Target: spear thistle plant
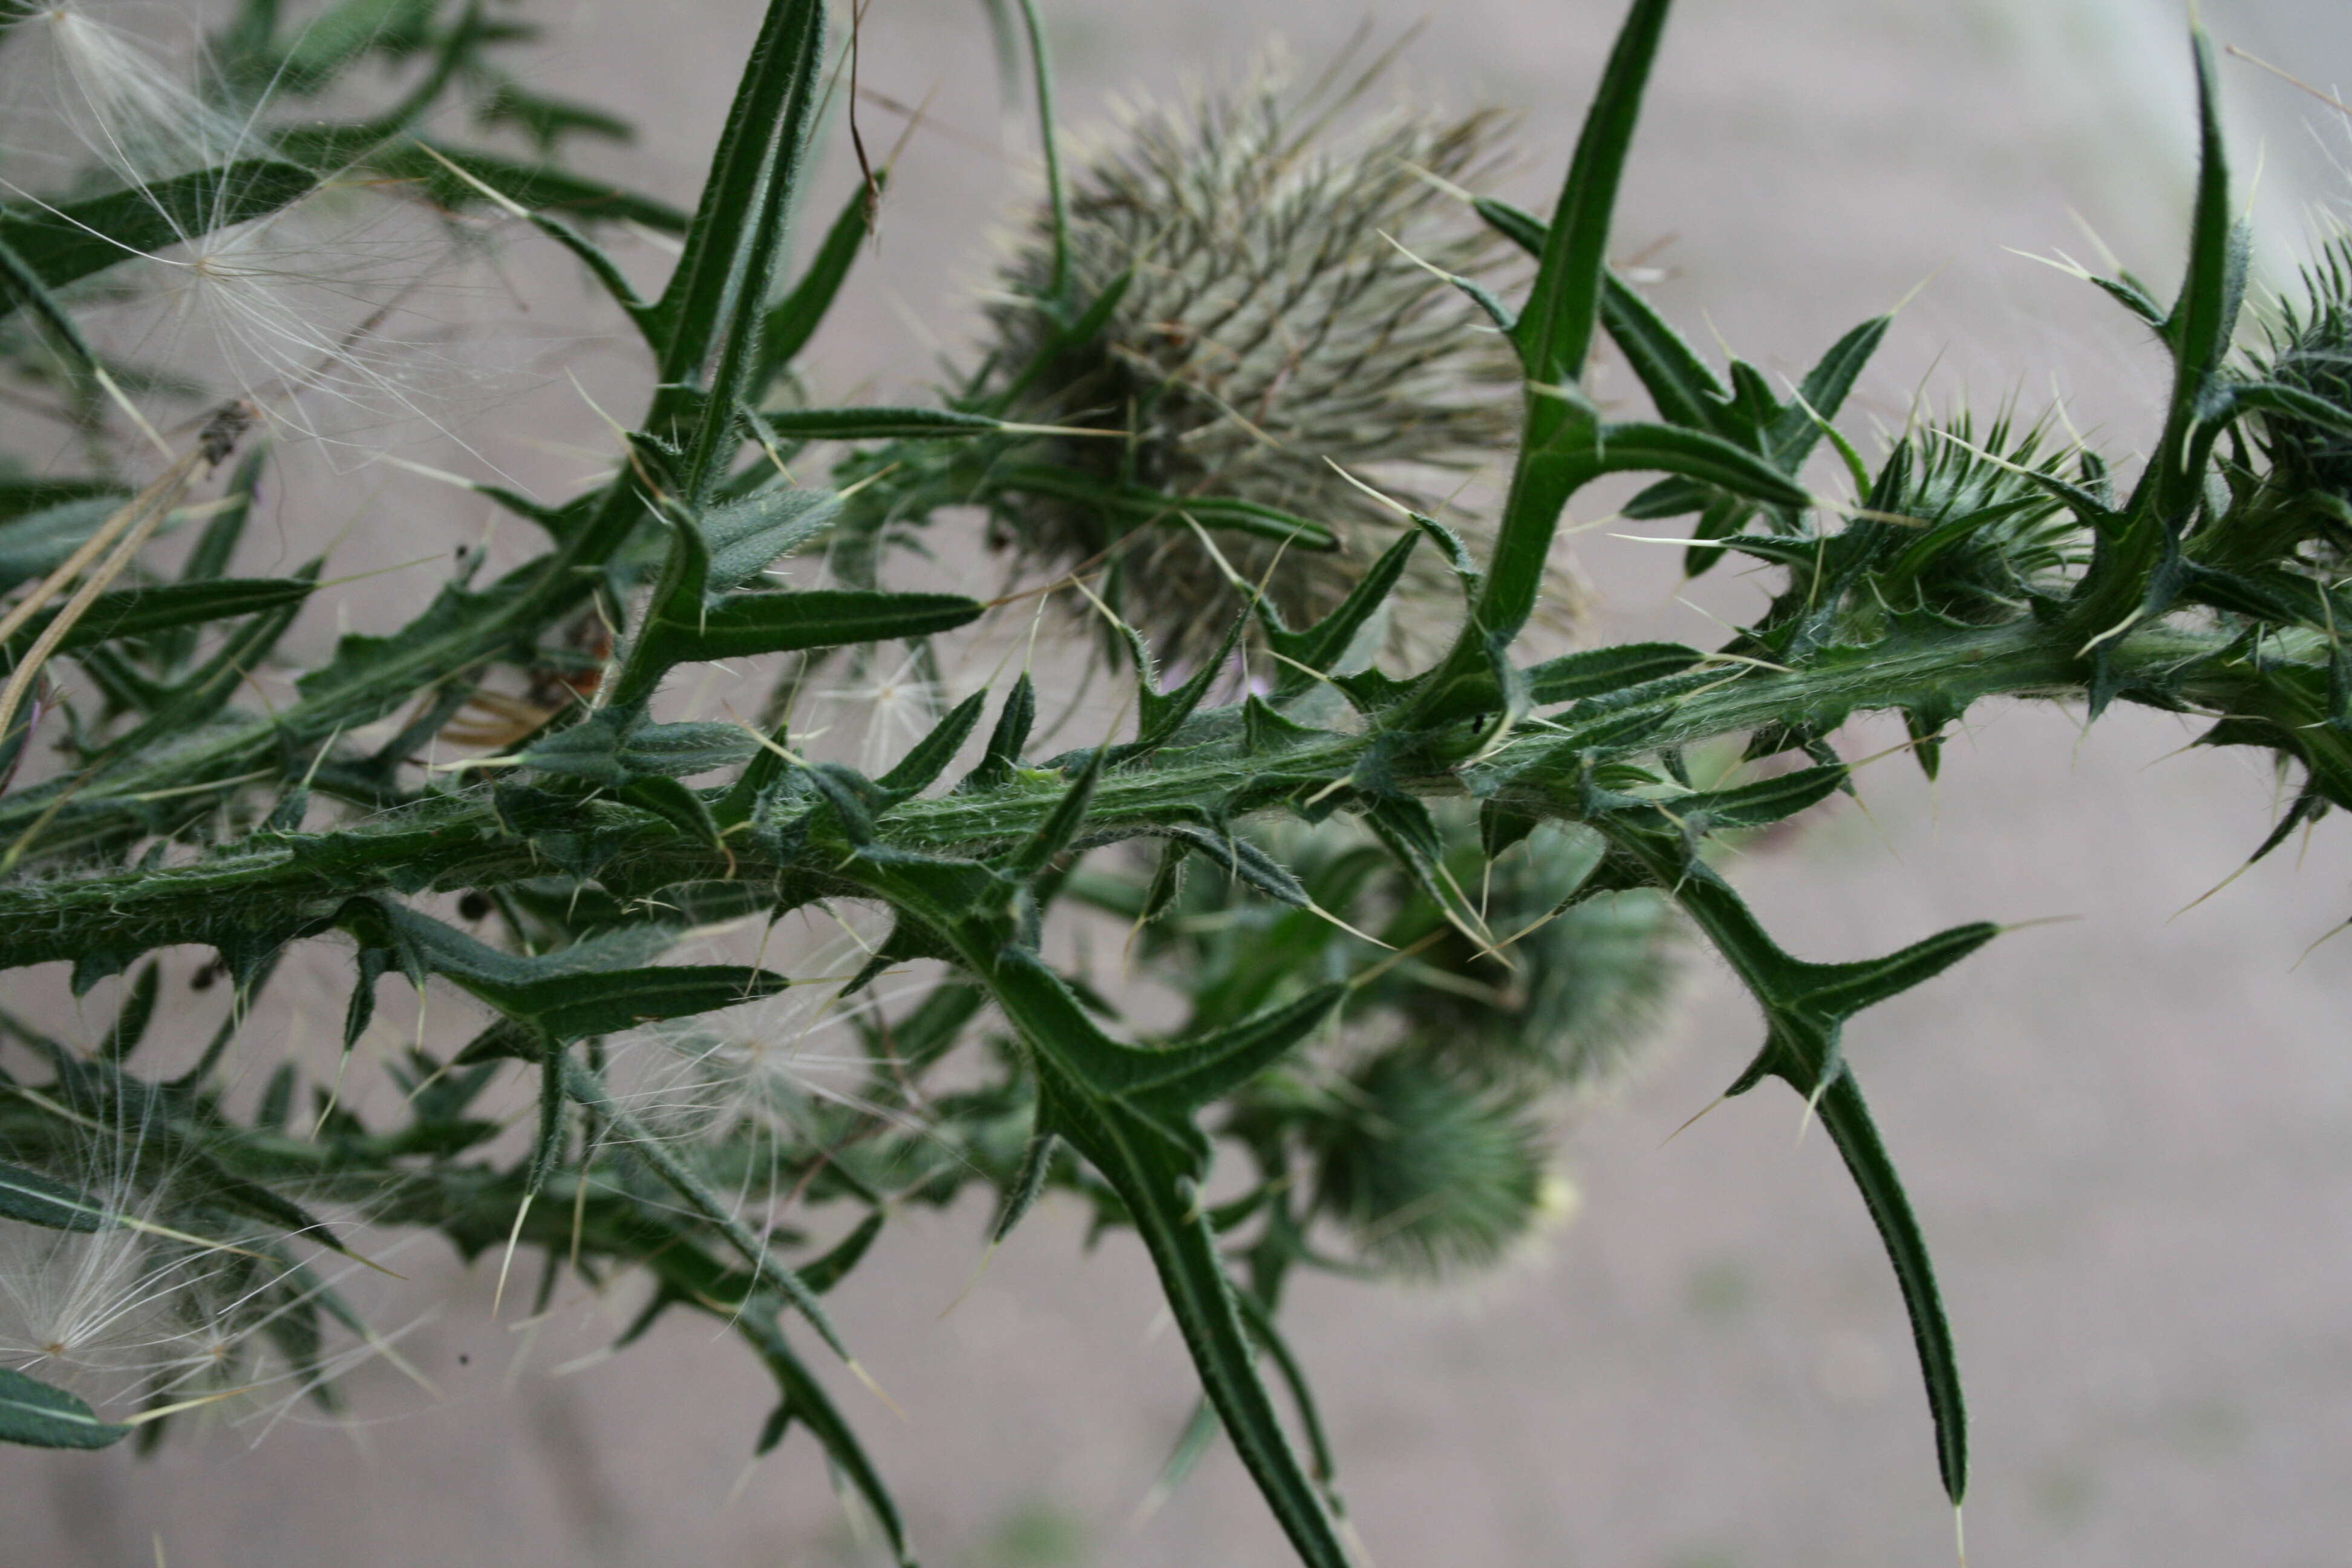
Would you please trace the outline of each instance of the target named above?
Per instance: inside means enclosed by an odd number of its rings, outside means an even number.
[[[1049,192],[1019,298],[997,310],[999,352],[924,406],[830,406],[807,395],[793,362],[853,269],[879,180],[858,192],[787,277],[786,235],[832,66],[819,0],[772,0],[692,212],[428,132],[426,114],[460,100],[543,144],[611,123],[530,96],[489,55],[511,26],[426,3],[386,32],[340,5],[304,29],[256,3],[216,38],[193,93],[238,127],[238,145],[183,172],[111,165],[0,207],[10,368],[88,436],[89,471],[0,478],[10,781],[0,798],[0,961],[59,967],[76,996],[128,975],[112,1025],[92,1042],[45,1031],[29,1004],[1,1014],[0,1214],[15,1228],[0,1438],[99,1447],[191,1418],[191,1402],[234,1399],[267,1329],[294,1387],[322,1394],[347,1354],[383,1344],[342,1289],[366,1271],[327,1213],[362,1215],[375,1233],[436,1234],[545,1301],[566,1280],[644,1280],[634,1339],[667,1312],[705,1313],[731,1329],[775,1378],[764,1452],[797,1423],[862,1499],[903,1562],[914,1550],[820,1363],[855,1369],[856,1326],[824,1300],[907,1204],[993,1193],[1000,1239],[1049,1186],[1076,1194],[1148,1253],[1201,1379],[1178,1470],[1221,1428],[1304,1563],[1349,1562],[1335,1458],[1278,1322],[1285,1284],[1301,1268],[1423,1274],[1490,1260],[1545,1206],[1549,1158],[1529,1123],[1542,1095],[1604,1071],[1656,1002],[1683,924],[1752,994],[1766,1037],[1730,1092],[1777,1078],[1809,1102],[1885,1243],[1911,1320],[1942,1482],[1957,1505],[1968,1483],[1967,1421],[1952,1340],[1916,1215],[1842,1047],[1848,1020],[1966,958],[1997,933],[1963,925],[1895,952],[1815,962],[1790,954],[1715,868],[1709,848],[1843,787],[1849,716],[1903,715],[1931,773],[1940,737],[1994,699],[2203,716],[2208,742],[2271,752],[2300,788],[2257,857],[2352,795],[2352,620],[2336,572],[2352,510],[2352,255],[2334,249],[2240,350],[2247,237],[2237,223],[2210,51],[2195,38],[2200,166],[2187,267],[2168,303],[2129,275],[2088,279],[2138,317],[2171,363],[2163,422],[2137,473],[2037,428],[1921,425],[1873,468],[1834,423],[1888,322],[1865,322],[1783,396],[1749,365],[1717,370],[1610,268],[1608,231],[1667,0],[1633,0],[1547,216],[1477,196],[1455,216],[1520,248],[1525,285],[1459,278],[1513,389],[1465,369],[1426,395],[1516,425],[1507,491],[1469,539],[1412,508],[1376,551],[1337,490],[1268,495],[1218,463],[1192,468],[1151,446],[1233,430],[1192,405],[1171,435],[1127,405],[1181,402],[1183,364],[1142,357],[1124,302],[1162,286],[1148,224],[1103,245],[1095,175],[1063,187],[1040,32],[1025,5]],[[323,563],[276,579],[229,576],[259,475],[274,458],[233,451],[274,394],[241,388],[226,409],[110,355],[80,324],[131,285],[115,267],[362,183],[462,220],[526,226],[585,267],[642,341],[653,387],[609,476],[558,504],[478,486],[544,547],[494,578],[461,572],[396,631],[345,637],[273,711],[239,695],[320,588]],[[1094,595],[1133,683],[1120,729],[1046,755],[1027,673],[949,702],[940,676],[992,607],[894,585],[975,506],[1081,545],[1034,545]],[[1762,563],[1777,591],[1720,649],[1654,642],[1533,658],[1522,647],[1566,505],[1617,473],[1655,475],[1630,510],[1695,518],[1692,571],[1734,551]],[[369,1033],[381,982],[467,997],[471,1037],[437,1054],[421,1041],[394,1065],[399,1116],[370,1122],[290,1059],[244,1105],[221,1070],[290,949],[331,941],[349,955],[345,1058]],[[1121,551],[1347,557],[1290,599],[1236,570],[1230,622],[1171,644],[1147,573],[1106,595]],[[864,760],[827,762],[790,722],[794,692],[830,661],[942,693],[919,734]],[[1088,909],[1133,925],[1146,971],[1184,988],[1181,1027],[1147,1034],[1048,955]],[[711,927],[841,917],[862,942],[800,973],[713,959]],[[656,716],[682,677],[782,656],[773,723]],[[145,1349],[116,1347],[79,1376],[39,1270],[116,1302]],[[1455,630],[1425,658],[1368,637],[1402,584],[1433,572],[1460,595]],[[410,73],[379,112],[278,124],[283,92],[320,92],[372,50]],[[215,1032],[168,1041],[183,1015],[157,1007],[166,950],[194,947],[229,1005]],[[663,288],[641,296],[598,226],[623,218],[677,237]],[[1605,417],[1587,377],[1605,335],[1651,405]],[[144,542],[194,506],[202,536],[174,574]],[[1399,331],[1436,332],[1438,296],[1389,278]],[[1804,763],[1751,775],[1694,773],[1722,745]],[[461,770],[420,763],[437,735],[497,746]],[[1832,504],[1803,476],[1818,447],[1851,478]],[[785,470],[820,442],[840,454],[826,484]],[[1479,243],[1432,241],[1420,258],[1459,270]],[[10,5],[1,49],[46,14]]]

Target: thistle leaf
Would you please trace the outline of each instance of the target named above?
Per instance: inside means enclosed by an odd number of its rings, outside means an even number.
[[[842,511],[842,499],[828,489],[765,489],[703,513],[703,543],[710,552],[709,589],[739,588],[772,564],[829,529]]]
[[[1089,752],[1087,761],[1051,813],[1039,825],[1033,834],[997,863],[1000,870],[1013,878],[1026,879],[1044,870],[1074,839],[1084,824],[1097,787],[1101,779],[1109,748],[1097,746]]]
[[[268,216],[311,193],[319,183],[310,172],[292,163],[266,159],[246,161],[146,184],[137,188],[43,208],[16,203],[0,207],[0,243],[17,255],[48,289],[57,289],[135,257],[157,253],[189,239]],[[23,302],[15,290],[0,299],[0,319]]]
[[[798,281],[767,313],[762,321],[760,368],[751,380],[755,393],[767,387],[798,355],[824,321],[869,232],[869,216],[889,176],[887,168],[875,170],[871,188],[861,183],[850,195]]]
[[[1766,1045],[1726,1093],[1737,1096],[1769,1076],[1780,1078],[1815,1107],[1843,1156],[1885,1243],[1910,1315],[1936,1435],[1939,1474],[1955,1505],[1965,1493],[1968,1474],[1965,1407],[1948,1328],[1922,1235],[1839,1047],[1842,1026],[1853,1014],[1922,984],[1998,935],[1999,927],[1980,923],[1951,929],[1878,960],[1825,965],[1796,960],[1774,943],[1737,893],[1685,847],[1604,816],[1595,824],[1648,879],[1670,890],[1724,956],[1765,1015]]]
[[[0,1441],[41,1447],[89,1449],[106,1447],[130,1435],[132,1427],[98,1419],[88,1404],[76,1395],[8,1368],[0,1368]]]
[[[986,607],[962,595],[929,593],[895,593],[867,590],[806,590],[782,594],[735,595],[714,605],[689,632],[682,623],[665,620],[665,627],[677,627],[691,648],[686,658],[707,660],[878,642],[926,636],[954,629],[977,618]]]
[[[121,638],[147,637],[163,630],[244,616],[301,604],[317,588],[316,581],[302,579],[215,579],[142,587],[100,595],[58,642],[57,651],[69,652]],[[20,655],[53,618],[46,613],[28,621],[8,642],[10,657]]]
[[[1515,335],[1530,381],[1541,386],[1580,380],[1601,304],[1611,220],[1643,91],[1669,11],[1669,0],[1633,0],[1594,96],[1548,232],[1537,275]],[[1537,416],[1531,409],[1528,446],[1540,446],[1560,421],[1557,415]]]
[[[750,51],[677,266],[655,311],[666,349],[659,366],[661,381],[678,384],[699,377],[727,329],[722,320],[731,290],[736,298],[740,336],[749,338],[761,323],[769,279],[768,269],[746,279],[745,265],[754,249],[767,249],[771,268],[806,129],[822,54],[824,12],[818,0],[772,0]]]
[[[1356,583],[1341,604],[1310,627],[1295,633],[1284,627],[1275,608],[1262,598],[1253,602],[1264,625],[1267,646],[1286,662],[1276,682],[1276,693],[1286,696],[1311,685],[1315,675],[1330,673],[1394,592],[1423,532],[1417,529],[1402,532]]]
[[[943,773],[975,728],[985,708],[986,692],[976,692],[949,711],[891,770],[877,781],[884,791],[902,798],[919,795]]]
[[[439,974],[502,1014],[559,1044],[671,1017],[692,1016],[776,994],[790,983],[767,970],[731,965],[645,966],[645,962],[675,939],[675,932],[657,927],[634,926],[578,942],[551,954],[527,957],[503,952],[437,921],[383,900],[352,900],[339,913],[336,921],[367,945],[389,950],[415,984],[428,974]]]
[[[1678,673],[1698,664],[1704,657],[1698,650],[1676,644],[1649,643],[1622,645],[1565,655],[1527,668],[1525,675],[1531,700],[1538,705],[1548,705],[1599,696]]]
[[[880,1474],[834,1402],[793,1350],[778,1326],[756,1313],[745,1313],[737,1322],[738,1331],[751,1343],[776,1381],[782,1399],[777,1416],[797,1421],[816,1438],[830,1462],[869,1508],[900,1568],[915,1568],[901,1515]],[[782,1421],[772,1423],[777,1437],[782,1436]]]
[[[1612,274],[1608,277],[1601,304],[1601,321],[1645,388],[1660,418],[1668,423],[1703,430],[1728,438],[1737,437],[1738,424],[1727,416],[1731,395],[1685,340],[1637,293]]]
[[[0,1163],[0,1216],[49,1228],[82,1232],[96,1232],[114,1228],[121,1217],[98,1199],[49,1176],[7,1163]]]
[[[841,407],[775,411],[762,414],[762,423],[772,435],[796,440],[941,439],[968,438],[1003,431],[1003,422],[983,416],[920,407]]]
[[[986,606],[961,595],[927,593],[893,593],[866,589],[824,589],[709,596],[714,564],[699,526],[682,519],[672,525],[670,552],[635,639],[610,689],[608,707],[624,714],[638,711],[670,668],[681,662],[715,660],[919,637],[952,629],[979,617]]]
[[[1010,779],[1019,762],[1035,717],[1036,706],[1034,684],[1024,669],[1008,692],[980,762],[957,787],[960,792],[996,786]]]

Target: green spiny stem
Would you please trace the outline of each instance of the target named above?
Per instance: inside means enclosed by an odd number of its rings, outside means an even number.
[[[52,879],[0,889],[0,962],[14,965],[294,931],[329,918],[343,898],[397,885],[491,888],[547,874],[549,868],[528,840],[506,833],[487,794],[446,798],[406,817],[328,835],[280,836],[181,866]],[[1747,665],[1726,665],[1720,685],[1632,704],[1598,700],[1611,727],[1647,711],[1655,721],[1633,746],[1580,739],[1580,705],[1539,729],[1531,723],[1476,766],[1503,782],[1502,797],[1550,816],[1573,814],[1561,769],[1579,754],[1622,755],[1780,724],[1822,724],[1854,712],[1911,706],[1930,691],[1960,709],[1989,697],[2065,699],[2080,693],[2084,674],[2079,650],[2057,629],[2026,622],[1886,643],[1786,674]],[[1461,793],[1464,779],[1437,760],[1416,766],[1393,736],[1315,733],[1288,748],[1252,756],[1243,783],[1232,746],[1166,748],[1138,767],[1104,776],[1086,814],[1087,835],[1175,820],[1214,821],[1327,789],[1381,745],[1405,787],[1427,794]],[[903,803],[877,825],[886,843],[921,850],[1001,844],[1033,831],[1062,798],[1061,783],[1016,779],[991,789]],[[744,848],[729,856],[663,825],[631,829],[614,863],[634,888],[730,879],[778,883],[778,900],[793,904],[845,889],[818,866],[775,863]],[[2248,669],[2212,662],[2232,641],[2221,633],[2157,626],[2116,640],[2116,668],[2133,677],[2172,683],[2182,703],[2216,713],[2240,711],[2259,694]],[[2312,743],[2347,749],[2344,737],[2311,731]]]

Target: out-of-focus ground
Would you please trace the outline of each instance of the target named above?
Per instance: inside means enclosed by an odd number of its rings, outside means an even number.
[[[2279,802],[2273,779],[2162,717],[2122,712],[2084,735],[2063,712],[1986,708],[1929,788],[1900,756],[1865,773],[1864,797],[1735,872],[1788,946],[1823,959],[1877,952],[1962,920],[2037,921],[1853,1029],[1848,1045],[1934,1246],[1970,1386],[1977,1467],[1966,1535],[1978,1563],[2336,1565],[2352,1530],[2352,936],[2301,955],[2352,908],[2352,841],[2335,821],[2177,918],[2259,842]],[[1584,1209],[1540,1254],[1466,1289],[1404,1293],[1309,1279],[1290,1306],[1291,1335],[1318,1384],[1355,1522],[1377,1563],[1747,1568],[1950,1562],[1953,1543],[1898,1299],[1861,1206],[1792,1098],[1768,1088],[1665,1139],[1747,1060],[1757,1026],[1731,987],[1709,973],[1642,1079],[1572,1118],[1569,1148]],[[2158,358],[2095,291],[2003,249],[2092,251],[2070,207],[2140,272],[2168,284],[2177,268],[2190,139],[2189,86],[2176,7],[2116,0],[1689,0],[1654,81],[1619,236],[1669,271],[1654,298],[1696,340],[1710,332],[1780,374],[1923,282],[1850,420],[1900,424],[1916,385],[2037,409],[2062,395],[2075,423],[2123,453],[2148,428]],[[567,1298],[534,1337],[489,1321],[489,1269],[461,1275],[425,1247],[402,1256],[421,1300],[452,1299],[402,1345],[446,1394],[435,1404],[383,1366],[354,1378],[362,1425],[214,1432],[152,1458],[6,1456],[0,1565],[824,1564],[866,1561],[804,1437],[741,1475],[769,1392],[735,1343],[682,1321],[618,1359],[561,1370],[610,1337],[622,1306]],[[931,1564],[1277,1564],[1286,1552],[1234,1460],[1221,1451],[1152,1519],[1132,1518],[1192,1401],[1186,1363],[1130,1239],[1081,1254],[1082,1215],[1047,1204],[950,1313],[979,1257],[980,1214],[906,1214],[835,1298],[839,1318],[906,1417],[843,1387]],[[961,344],[991,253],[980,232],[1026,182],[1027,144],[1000,124],[984,27],[970,0],[877,0],[867,21],[864,81],[938,116],[900,161],[883,236],[815,358],[823,392],[885,400],[923,380],[933,343]],[[681,201],[693,187],[756,7],[732,1],[561,12],[534,69],[546,89],[622,107],[645,131],[610,166]],[[1527,163],[1511,195],[1545,205],[1620,8],[1612,0],[1461,0],[1436,12],[1401,70],[1433,95],[1524,108]],[[1311,67],[1368,14],[1393,31],[1415,5],[1062,3],[1050,4],[1066,117],[1083,126],[1114,89],[1233,75],[1272,28]],[[2347,187],[2305,127],[2347,144],[2323,108],[2245,65],[2224,66],[2242,168],[2269,149],[2257,213],[2289,258],[2303,202]],[[1703,612],[1677,604],[1676,554],[1598,532],[1582,544],[1601,635],[1707,637]],[[2325,0],[2207,5],[2217,34],[2326,85],[2352,73],[2352,14]],[[560,375],[467,433],[489,444],[577,398]],[[1726,574],[1692,598],[1736,616],[1754,592]],[[626,379],[619,350],[580,357],[583,383]],[[1900,738],[1864,727],[1849,755]],[[897,127],[869,104],[870,143]],[[847,188],[837,144],[824,190]]]

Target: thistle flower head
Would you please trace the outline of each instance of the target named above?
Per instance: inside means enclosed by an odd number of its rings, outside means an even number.
[[[861,1075],[867,1065],[844,1026],[855,1015],[831,1007],[835,987],[807,984],[718,1018],[654,1028],[659,1057],[646,1068],[647,1084],[638,1100],[649,1122],[659,1128],[724,1138],[749,1124],[801,1137],[815,1107],[847,1097],[846,1079]],[[839,1032],[839,1047],[828,1051],[818,1037]]]
[[[1544,1130],[1505,1095],[1466,1083],[1420,1047],[1407,1044],[1375,1056],[1348,1079],[1346,1111],[1328,1122],[1317,1160],[1317,1205],[1348,1228],[1360,1251],[1384,1268],[1408,1277],[1433,1278],[1496,1263],[1540,1218],[1554,1189]]]
[[[2086,558],[2081,525],[2034,476],[2072,479],[2069,448],[2052,447],[2046,420],[2021,426],[2004,413],[1979,432],[1965,410],[1943,422],[1914,431],[1891,452],[1866,502],[1867,510],[1898,520],[1907,537],[1874,576],[1865,605],[1857,594],[1856,610],[1867,620],[1887,610],[1926,610],[1947,619],[1972,624],[2000,624],[2025,613],[2032,599],[2061,591],[2067,574]]]
[[[2339,234],[2324,246],[2315,260],[2304,269],[2305,302],[2283,306],[2269,327],[2265,350],[2254,357],[2262,379],[2317,397],[2339,410],[2352,409],[2352,234]],[[2337,508],[2352,501],[2352,444],[2336,426],[2279,410],[2265,410],[2261,422],[2261,440],[2275,479],[2287,492],[2329,497]],[[2322,513],[2317,528],[2339,557],[2352,547],[2352,531],[2330,508]]]
[[[124,1227],[89,1232],[48,1230],[11,1221],[0,1223],[0,1360],[19,1370],[35,1371],[53,1382],[79,1383],[116,1376],[154,1346],[174,1337],[173,1298],[191,1282],[184,1258],[153,1258],[148,1239]]]
[[[437,330],[394,319],[413,312],[421,288],[449,267],[448,232],[431,215],[401,199],[372,192],[329,188],[256,222],[207,228],[145,262],[142,290],[118,310],[93,313],[103,340],[121,342],[123,353],[233,389],[260,410],[279,433],[375,453],[390,426],[446,427],[446,405],[470,374],[430,342]]]
[[[1229,531],[1216,548],[1296,626],[1328,611],[1405,521],[1335,472],[1334,463],[1431,511],[1433,471],[1474,468],[1506,447],[1516,425],[1515,363],[1502,337],[1438,271],[1472,276],[1493,269],[1498,247],[1438,182],[1476,179],[1493,162],[1500,115],[1399,110],[1344,136],[1327,129],[1334,105],[1290,90],[1270,68],[1235,95],[1200,94],[1179,110],[1139,112],[1071,181],[1068,201],[1069,302],[1078,311],[1125,279],[1125,289],[1097,332],[1067,342],[1048,294],[1054,266],[1050,215],[1039,217],[1003,274],[1004,297],[992,308],[991,363],[1004,384],[1036,369],[1018,401],[1024,421],[1122,431],[1127,439],[1058,438],[1050,461],[1079,472],[1179,497],[1238,498],[1331,528],[1341,548],[1324,553]],[[1058,574],[1117,547],[1111,579],[1139,585],[1112,601],[1168,657],[1181,661],[1214,647],[1242,603],[1211,550],[1179,519],[1157,520],[1123,542],[1137,521],[1070,499],[1017,496],[999,507],[995,539],[1030,564]],[[1433,562],[1406,592],[1454,592]]]

